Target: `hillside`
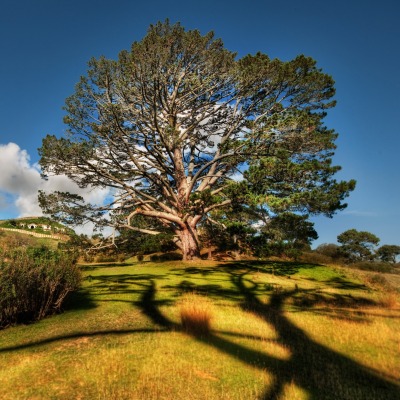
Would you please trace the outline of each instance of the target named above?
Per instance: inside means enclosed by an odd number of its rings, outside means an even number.
[[[58,240],[68,240],[69,237],[75,233],[71,228],[66,227],[63,225],[46,217],[22,217],[24,218],[19,218],[0,221],[0,230],[4,230],[16,232],[23,234],[28,234],[37,237],[51,237]]]

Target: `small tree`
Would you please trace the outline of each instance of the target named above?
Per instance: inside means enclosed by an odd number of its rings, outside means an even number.
[[[380,239],[372,233],[365,231],[358,231],[355,229],[351,229],[344,232],[337,237],[338,242],[341,244],[340,251],[343,255],[351,261],[360,261],[369,260],[372,258],[373,252],[374,247],[379,244]]]
[[[255,246],[255,253],[261,255],[275,254],[278,255],[296,256],[302,251],[310,248],[311,241],[318,239],[318,235],[314,228],[314,224],[308,220],[306,215],[298,215],[291,213],[284,213],[272,218],[269,221],[261,231],[261,235],[254,238],[253,243]]]
[[[85,203],[82,197],[71,193],[40,193],[39,200],[44,212],[66,223],[77,224],[90,220],[98,226],[111,225],[116,228],[157,235],[161,230],[134,225],[136,215],[156,222],[175,234],[176,244],[181,248],[184,259],[197,258],[201,252],[197,228],[216,210],[230,207],[235,196],[245,204],[251,202],[266,206],[273,212],[293,211],[331,215],[346,206],[342,201],[355,186],[355,182],[337,182],[332,176],[341,168],[331,165],[337,134],[325,127],[323,121],[327,110],[335,105],[333,79],[317,68],[315,60],[301,55],[290,61],[284,62],[260,53],[237,59],[236,54],[224,48],[222,41],[215,38],[212,32],[202,36],[197,30],[187,31],[178,24],[172,25],[167,21],[150,26],[148,33],[142,41],[133,43],[130,51],[121,51],[118,60],[91,59],[87,76],[81,78],[75,92],[66,102],[67,115],[64,120],[69,127],[66,138],[45,137],[40,152],[43,175],[65,174],[81,187],[108,187],[111,191],[109,201],[99,205]],[[240,185],[232,178],[246,169],[245,180]],[[238,197],[235,185],[239,185],[244,195]]]
[[[380,247],[379,247],[377,251],[376,252],[376,256],[382,261],[391,263],[395,264],[396,262],[396,258],[400,253],[400,246],[396,245],[384,245]]]

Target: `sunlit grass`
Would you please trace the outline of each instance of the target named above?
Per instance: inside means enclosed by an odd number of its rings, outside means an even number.
[[[337,391],[331,398],[395,399],[394,388],[384,391],[372,381],[355,389],[345,380],[359,368],[367,377],[374,376],[393,385],[400,380],[400,312],[397,299],[384,303],[385,295],[370,290],[354,279],[347,279],[343,272],[324,267],[284,264],[277,264],[272,272],[270,265],[254,264],[220,265],[209,261],[196,264],[175,262],[122,265],[84,266],[84,280],[82,290],[71,298],[64,313],[28,326],[19,326],[0,331],[0,399],[8,400],[37,399],[196,399],[225,400],[270,398],[289,399],[330,398],[326,391],[337,387]],[[287,295],[279,312],[269,306],[271,298]],[[302,349],[311,349],[315,353],[302,359]],[[246,292],[259,302],[252,304]],[[370,303],[358,301],[361,296],[369,299]],[[315,368],[305,363],[315,362]]]

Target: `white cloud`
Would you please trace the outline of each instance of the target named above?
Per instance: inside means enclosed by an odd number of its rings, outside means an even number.
[[[379,214],[375,212],[368,211],[354,210],[345,210],[341,213],[344,215],[349,215],[357,217],[379,217]]]
[[[244,180],[243,174],[244,173],[240,171],[237,171],[229,177],[233,180],[239,182]]]
[[[39,165],[30,163],[30,158],[27,152],[14,143],[10,143],[5,145],[0,145],[0,211],[8,209],[12,206],[16,209],[20,217],[27,216],[36,216],[43,215],[38,203],[38,190],[43,190],[47,192],[56,191],[61,191],[75,193],[82,195],[85,201],[101,205],[110,193],[109,189],[81,189],[72,181],[64,175],[50,177],[46,180],[41,179]]]
[[[29,164],[29,156],[25,150],[21,150],[17,144],[13,143],[10,143],[6,145],[0,145],[0,169],[1,173],[0,178],[0,187],[1,191],[7,193],[15,195],[22,195],[31,193],[40,177],[39,171],[35,167]]]

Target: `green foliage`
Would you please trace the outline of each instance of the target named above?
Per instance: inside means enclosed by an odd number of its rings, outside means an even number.
[[[94,245],[87,235],[82,234],[80,235],[72,234],[74,235],[71,235],[68,241],[58,243],[58,249],[64,251],[74,252],[77,255],[81,255],[87,250]]]
[[[320,245],[315,249],[315,252],[326,256],[331,258],[332,259],[336,259],[340,257],[340,249],[338,245],[330,243],[324,243]]]
[[[175,252],[167,252],[169,253],[156,254],[152,254],[150,257],[150,261],[155,262],[174,261],[180,260],[182,258],[180,254]]]
[[[228,232],[225,225],[221,224],[214,224],[207,220],[201,226],[199,230],[199,238],[203,246],[210,249],[214,247],[220,251],[232,250],[234,247],[233,239]]]
[[[384,273],[390,273],[395,272],[393,266],[388,263],[383,262],[369,261],[360,261],[353,263],[351,266],[355,268],[368,271],[372,271]]]
[[[80,281],[80,272],[76,264],[75,254],[52,251],[45,247],[4,251],[0,256],[0,328],[18,323],[25,323],[41,319],[60,310],[67,295],[78,288]]]
[[[334,262],[334,260],[330,257],[323,254],[318,253],[314,251],[302,251],[302,252],[299,258],[301,261],[314,264],[319,264],[328,265]]]
[[[313,258],[320,261],[314,261],[316,262],[328,264],[330,263],[345,264],[348,260],[342,252],[340,246],[336,244],[330,243],[323,243],[316,248],[313,252],[309,254],[309,259]]]
[[[278,215],[270,219],[261,231],[261,235],[255,236],[252,241],[256,256],[269,256],[273,255],[280,256],[286,256],[292,258],[297,258],[303,250],[309,250],[311,241],[317,239],[318,235],[314,228],[314,224],[307,220],[307,216],[298,215],[286,212]]]
[[[324,144],[318,143],[321,148],[320,153],[314,149],[309,151],[314,154],[293,155],[294,149],[277,150],[277,154],[250,160],[250,168],[244,173],[250,192],[257,194],[261,203],[267,204],[270,210],[275,213],[289,212],[299,212],[309,214],[322,213],[332,218],[336,211],[344,209],[347,205],[341,201],[355,188],[355,181],[343,182],[336,182],[332,177],[340,168],[331,166],[331,161],[324,158],[330,157],[333,153],[326,154],[322,149]]]
[[[358,231],[355,229],[351,229],[344,232],[337,237],[338,242],[341,243],[340,253],[350,261],[352,262],[359,261],[371,260],[373,257],[372,249],[379,243],[380,239],[372,233],[365,231]]]
[[[400,253],[400,246],[396,245],[384,245],[380,247],[379,247],[377,251],[376,250],[376,255],[380,260],[384,262],[388,262],[394,264],[396,263],[396,258]]]
[[[130,254],[147,254],[172,251],[176,249],[176,246],[173,241],[173,235],[170,233],[162,233],[155,235],[150,235],[129,230],[122,230],[120,236],[116,238],[117,252],[124,252]]]

